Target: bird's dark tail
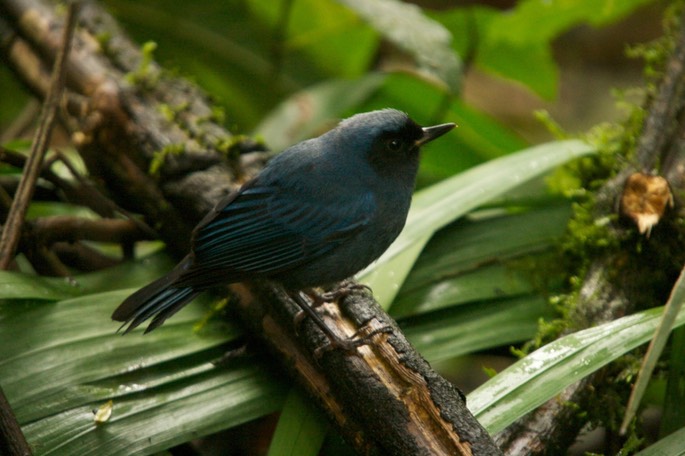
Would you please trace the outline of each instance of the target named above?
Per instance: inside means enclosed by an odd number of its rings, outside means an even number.
[[[190,259],[186,258],[168,274],[142,288],[131,295],[112,313],[112,320],[124,322],[122,328],[127,325],[124,334],[134,329],[150,318],[153,319],[144,332],[147,333],[160,326],[165,320],[173,315],[194,298],[202,291],[186,286],[176,287],[175,282],[189,264]]]

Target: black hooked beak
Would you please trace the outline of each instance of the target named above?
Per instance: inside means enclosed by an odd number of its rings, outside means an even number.
[[[415,144],[419,147],[443,135],[453,129],[457,125],[453,123],[446,123],[438,125],[427,127],[422,128],[423,136],[418,139]]]

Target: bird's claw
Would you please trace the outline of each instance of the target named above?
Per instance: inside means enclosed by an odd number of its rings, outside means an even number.
[[[365,326],[361,328],[348,338],[329,338],[329,343],[317,348],[314,352],[315,359],[320,359],[326,352],[337,349],[340,349],[349,354],[358,355],[357,348],[371,343],[374,336],[383,333],[387,334],[392,332],[393,328],[390,326],[383,326],[372,331],[362,336],[359,335],[365,330]]]

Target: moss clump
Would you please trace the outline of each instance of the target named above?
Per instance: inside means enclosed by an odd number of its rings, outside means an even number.
[[[151,89],[155,87],[159,79],[160,73],[158,69],[153,65],[154,61],[154,53],[158,44],[152,41],[148,41],[141,46],[141,58],[137,68],[125,75],[125,80],[131,84],[143,89]]]
[[[155,152],[150,163],[148,171],[150,175],[157,176],[159,175],[160,170],[166,159],[170,154],[179,155],[185,152],[185,145],[181,143],[171,144],[166,146],[160,150]]]
[[[172,106],[166,103],[162,103],[157,106],[157,109],[168,122],[175,123],[178,119],[179,115],[189,110],[190,106],[189,102],[183,102],[176,106]]]

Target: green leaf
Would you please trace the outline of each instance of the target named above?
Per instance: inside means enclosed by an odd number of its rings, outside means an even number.
[[[128,288],[140,287],[167,273],[176,263],[166,251],[158,251],[136,261],[123,263],[114,267],[99,271],[81,274],[73,278],[74,283],[78,286],[82,294],[88,294],[97,292],[112,291]],[[141,245],[138,245],[136,250],[141,252]]]
[[[669,435],[643,450],[635,454],[635,456],[681,456],[685,455],[685,428],[681,428],[681,429]]]
[[[116,333],[119,324],[110,320],[111,312],[132,290],[87,294],[80,289],[79,297],[48,302],[31,300],[30,294],[14,292],[19,299],[0,300],[0,376],[3,388],[36,454],[130,454],[134,452],[154,452],[255,418],[278,409],[283,392],[282,387],[256,360],[236,360],[229,365],[213,365],[236,340],[240,331],[221,322],[211,321],[198,330],[193,329],[206,313],[204,309],[211,296],[197,300],[156,331],[141,338],[141,329],[125,336]],[[96,425],[92,411],[110,400],[114,401],[111,419]],[[32,276],[5,275],[17,281],[17,286],[7,282],[8,287],[19,290],[33,280],[42,287],[45,281]],[[89,285],[101,283],[102,277],[75,278]],[[134,279],[121,273],[118,278]]]
[[[307,398],[303,396],[299,389],[291,389],[285,401],[270,447],[268,456],[314,456],[318,454],[327,432],[328,428],[326,417]]]
[[[507,14],[500,14],[490,23],[491,29],[490,36],[497,42],[505,41],[512,43],[549,42],[554,38],[574,25],[580,23],[588,23],[597,26],[614,22],[624,17],[639,6],[653,2],[653,0],[558,0],[554,1],[542,0],[525,0],[518,3],[515,9]]]
[[[492,434],[497,433],[516,420],[558,394],[565,388],[592,373],[631,350],[644,343],[651,337],[661,317],[664,308],[659,307],[645,311],[563,337],[537,350],[503,371],[468,395],[469,408],[483,426]],[[685,311],[680,311],[674,326],[685,325]]]
[[[560,0],[556,1],[536,0],[526,0],[518,3],[514,9],[506,14],[489,15],[481,46],[477,56],[477,61],[480,66],[508,78],[522,82],[544,98],[549,99],[555,96],[557,91],[558,71],[553,60],[550,46],[553,39],[573,26],[582,23],[599,25],[617,21],[639,6],[647,3],[652,0],[628,0],[624,1],[604,0]]]
[[[435,82],[445,85],[453,93],[460,92],[461,76],[461,63],[458,57],[451,47],[451,34],[440,24],[424,15],[418,6],[395,0],[338,0],[354,10],[382,34],[384,38],[412,56],[418,67],[420,73]]]
[[[546,300],[538,296],[527,295],[508,299],[494,299],[489,301],[454,307],[446,311],[437,312],[400,322],[404,333],[421,354],[432,363],[485,349],[502,346],[530,339],[537,333],[539,318],[551,315]]]
[[[639,7],[654,0],[628,0],[624,1],[604,0],[558,0],[554,1],[536,0],[518,1],[515,7],[505,12],[485,7],[456,8],[432,14],[435,18],[448,28],[454,36],[454,49],[463,55],[473,51],[475,63],[484,70],[523,84],[545,99],[551,99],[557,94],[559,73],[551,51],[551,45],[553,40],[572,27],[584,23],[600,26],[618,21]]]
[[[553,59],[549,43],[512,43],[508,41],[490,41],[486,40],[481,47],[476,61],[480,68],[486,71],[523,84],[545,100],[553,100],[557,94],[558,89],[559,71]]]
[[[26,299],[55,301],[96,292],[112,291],[144,285],[165,273],[175,265],[166,252],[148,256],[139,261],[126,263],[104,270],[80,275],[74,278],[66,278],[44,277],[10,271],[0,271],[0,300],[19,300]]]
[[[0,270],[0,299],[4,300],[19,299],[30,299],[54,301],[77,295],[78,291],[76,284],[65,278],[59,278],[59,279],[34,276],[17,272]]]
[[[480,267],[472,271],[448,273],[447,277],[436,275],[434,282],[413,290],[402,288],[391,308],[392,317],[404,317],[438,310],[449,307],[480,301],[486,301],[527,294],[532,291],[530,279],[521,272],[501,264],[494,264]],[[413,269],[405,284],[412,281]],[[421,267],[417,265],[417,270]]]
[[[509,294],[528,293],[531,288],[530,282],[520,275],[522,271],[504,267],[503,263],[515,258],[544,251],[560,238],[565,230],[570,213],[569,203],[561,205],[552,204],[519,213],[484,216],[477,220],[465,220],[455,223],[436,233],[419,258],[403,286],[392,308],[393,314],[403,316],[411,313],[429,311],[462,302],[505,297]]]

